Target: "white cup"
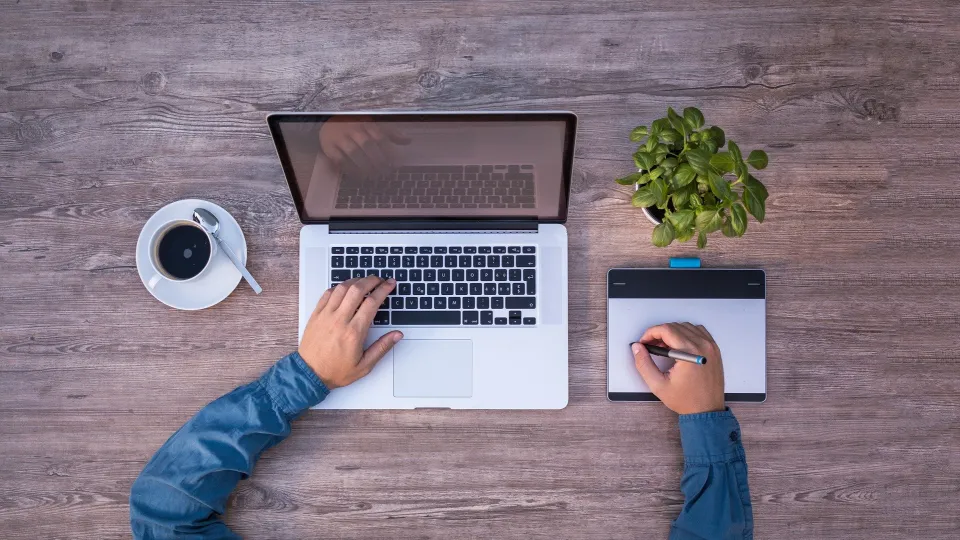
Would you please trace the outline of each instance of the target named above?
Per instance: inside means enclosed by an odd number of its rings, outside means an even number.
[[[217,251],[217,244],[215,238],[197,223],[191,220],[180,219],[164,223],[153,236],[150,242],[150,260],[153,274],[147,282],[148,288],[153,289],[162,281],[181,283],[197,280],[209,271]],[[174,245],[165,245],[164,254],[160,253],[161,243],[172,230],[181,226],[190,226],[203,233],[206,240],[206,245],[194,243],[178,242]],[[208,248],[209,254],[203,267],[196,273],[188,277],[183,277],[196,270],[196,262],[189,260],[195,257],[200,257]],[[160,261],[161,256],[166,257],[167,268]]]

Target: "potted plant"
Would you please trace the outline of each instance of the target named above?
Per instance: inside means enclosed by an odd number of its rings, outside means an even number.
[[[631,131],[630,140],[641,144],[632,156],[639,171],[616,180],[620,185],[634,186],[633,206],[640,207],[655,226],[651,237],[654,246],[665,247],[674,240],[685,242],[696,236],[698,249],[707,245],[707,235],[718,230],[728,237],[741,237],[747,229],[747,212],[759,222],[764,221],[767,190],[749,171],[750,167],[757,170],[765,168],[768,162],[767,154],[761,150],[754,150],[744,159],[736,143],[725,139],[724,131],[715,125],[704,129],[704,115],[695,107],[684,108],[682,117],[669,107],[666,117],[655,120],[650,127],[638,126]]]

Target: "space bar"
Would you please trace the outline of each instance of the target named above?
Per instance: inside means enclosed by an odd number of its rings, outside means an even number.
[[[391,324],[395,326],[402,325],[457,325],[461,324],[461,311],[394,311],[391,315]]]

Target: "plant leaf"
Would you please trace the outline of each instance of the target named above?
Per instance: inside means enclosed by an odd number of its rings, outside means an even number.
[[[651,126],[651,133],[654,129],[658,133],[670,128],[670,124],[667,118],[661,118],[654,121]]]
[[[745,161],[756,169],[760,170],[765,168],[768,163],[768,159],[767,155],[764,151],[760,150],[752,150]]]
[[[644,149],[648,152],[652,152],[656,147],[658,143],[658,133],[655,132],[651,134],[644,145]]]
[[[653,168],[655,164],[655,160],[653,156],[648,152],[637,151],[634,155],[634,161],[638,168],[648,171]]]
[[[668,128],[661,133],[660,138],[664,141],[671,144],[675,144],[683,140],[683,135],[677,131],[671,128]]]
[[[737,237],[743,236],[747,228],[747,215],[743,205],[738,202],[731,207],[730,220],[731,225],[734,232]]]
[[[701,147],[707,150],[712,154],[716,153],[718,149],[718,145],[713,140],[708,138],[701,143]]]
[[[699,209],[703,207],[703,202],[701,198],[698,193],[692,193],[689,198],[689,203],[694,209]]]
[[[666,204],[669,192],[666,182],[661,178],[656,178],[647,186],[650,190],[650,191],[656,198],[655,204],[658,206]]]
[[[674,172],[674,185],[678,188],[684,187],[692,182],[696,178],[696,173],[693,169],[690,164],[686,163],[679,164]]]
[[[636,172],[621,178],[618,178],[615,180],[617,184],[624,185],[633,185],[639,182],[644,173],[640,172]]]
[[[668,107],[667,118],[671,126],[677,131],[685,134],[687,131],[687,126],[683,122],[681,117],[676,113],[672,107]]]
[[[688,150],[685,155],[689,164],[697,174],[706,175],[710,167],[709,163],[711,156],[710,152],[709,152],[704,149],[697,148],[697,149]]]
[[[727,142],[727,147],[735,163],[743,161],[741,152],[739,148],[733,140]]]
[[[666,247],[674,240],[676,235],[672,224],[668,221],[664,221],[653,229],[652,239],[653,243],[656,247]]]
[[[696,215],[696,227],[703,233],[709,233],[718,230],[722,225],[722,218],[718,209],[705,209]]]
[[[765,202],[768,197],[768,193],[765,187],[759,180],[748,174],[746,179],[743,183],[744,187],[742,197],[747,211],[757,219],[757,221],[762,223],[765,217]]]
[[[702,249],[706,247],[707,243],[707,238],[706,234],[702,231],[700,231],[698,235],[697,244],[698,249]]]
[[[684,119],[692,125],[693,129],[698,129],[704,125],[704,117],[701,111],[694,107],[688,107],[683,110],[683,115]]]
[[[675,231],[679,232],[686,231],[692,228],[696,214],[693,210],[680,210],[671,213],[667,218],[673,224]]]
[[[723,146],[725,143],[725,134],[723,130],[717,126],[713,126],[707,130],[706,133],[709,133],[710,138],[715,142],[718,148]]]
[[[721,152],[711,156],[709,164],[722,173],[732,172],[734,168],[734,162],[732,157],[729,152]]]
[[[638,142],[650,133],[646,126],[639,126],[634,128],[630,133],[630,140],[633,142]]]
[[[657,196],[651,189],[650,185],[647,185],[638,189],[632,196],[631,202],[634,207],[644,208],[647,207],[655,206],[657,202]]]
[[[678,166],[678,160],[673,157],[667,157],[661,162],[661,166],[666,168],[673,169]]]
[[[737,236],[735,231],[732,226],[730,217],[726,217],[721,228],[723,235],[731,238]]]
[[[708,177],[710,190],[716,197],[722,201],[729,201],[734,199],[735,197],[729,183],[718,174],[714,172],[711,172]]]

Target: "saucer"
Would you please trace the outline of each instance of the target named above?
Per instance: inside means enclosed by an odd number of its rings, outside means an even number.
[[[150,252],[150,241],[161,226],[170,221],[179,219],[192,220],[195,208],[205,208],[214,214],[221,224],[218,234],[223,242],[229,245],[245,265],[247,260],[247,245],[242,231],[236,220],[223,208],[211,202],[195,199],[185,199],[168,204],[151,216],[142,229],[137,242],[136,251],[136,262],[139,276],[147,290],[159,301],[173,308],[184,310],[199,310],[215,305],[226,298],[236,288],[242,276],[222,250],[218,250],[204,274],[196,279],[184,282],[173,282],[163,279],[153,289],[147,288],[147,283],[154,273]]]

